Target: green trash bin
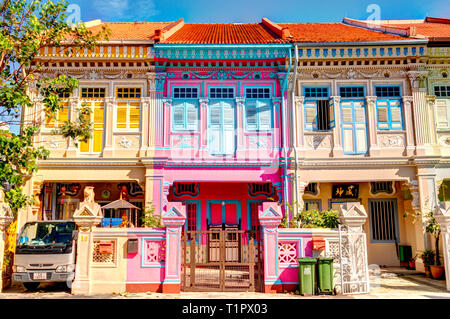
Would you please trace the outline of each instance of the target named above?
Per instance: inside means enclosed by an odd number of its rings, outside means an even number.
[[[331,294],[335,293],[334,289],[333,270],[333,258],[325,257],[319,257],[317,262],[318,274],[318,294]]]
[[[301,295],[314,295],[316,290],[315,269],[316,262],[316,258],[304,257],[298,259],[299,265],[299,271],[298,269],[299,277],[299,291]]]

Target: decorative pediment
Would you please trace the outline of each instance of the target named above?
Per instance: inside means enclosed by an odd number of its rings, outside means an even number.
[[[79,208],[74,212],[73,217],[80,230],[85,231],[96,225],[98,225],[103,217],[101,206],[93,200],[95,197],[94,188],[90,186],[86,186],[84,190],[84,194],[85,198],[80,204]]]
[[[340,208],[340,212],[339,216],[346,217],[366,217],[367,219],[367,213],[365,210],[364,206],[362,205],[358,202],[354,203],[348,203],[350,202],[343,204]]]
[[[166,207],[166,211],[162,213],[162,221],[165,226],[180,226],[184,225],[186,218],[186,207],[180,202],[169,202]]]
[[[280,213],[277,212],[274,208],[270,207],[260,215],[262,216],[260,217],[271,218],[275,218],[280,217]]]
[[[183,215],[176,207],[172,207],[171,209],[163,214],[163,218],[168,218],[168,217],[172,218],[183,217]]]
[[[266,202],[262,203],[261,208],[259,212],[259,220],[261,225],[264,226],[278,226],[283,216],[283,214],[281,210],[281,207],[275,202]]]
[[[339,218],[342,224],[346,226],[351,229],[360,230],[366,221],[368,216],[366,211],[363,205],[358,202],[347,202],[339,207]]]

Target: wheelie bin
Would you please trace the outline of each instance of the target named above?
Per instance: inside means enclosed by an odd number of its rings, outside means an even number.
[[[299,265],[298,273],[299,275],[299,291],[302,296],[308,295],[314,295],[316,291],[316,277],[315,273],[316,263],[317,262],[316,258],[304,257],[298,259]]]
[[[319,257],[317,261],[318,279],[317,287],[319,294],[335,294],[333,276],[333,258],[327,257]]]

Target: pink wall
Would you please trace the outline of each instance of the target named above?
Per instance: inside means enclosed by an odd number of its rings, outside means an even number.
[[[165,260],[164,249],[159,249],[157,253],[160,257],[150,261],[148,260],[147,255],[153,253],[148,250],[148,247],[142,247],[150,241],[163,248],[165,246],[166,236],[165,229],[161,228],[162,229],[157,229],[135,232],[131,228],[128,234],[128,239],[132,239],[134,238],[138,239],[138,253],[127,253],[127,286],[131,285],[160,284],[163,282],[165,274],[165,262],[160,259]]]

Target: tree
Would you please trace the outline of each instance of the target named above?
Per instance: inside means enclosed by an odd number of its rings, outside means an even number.
[[[107,39],[109,31],[104,28],[97,34],[90,32],[83,23],[71,25],[67,22],[66,10],[69,4],[64,0],[54,2],[50,0],[43,1],[35,0],[3,0],[0,4],[0,163],[0,182],[5,188],[5,194],[15,213],[21,208],[32,203],[31,198],[22,193],[22,186],[26,178],[38,169],[38,160],[45,159],[49,156],[49,151],[35,143],[33,136],[38,133],[42,123],[35,120],[26,120],[23,116],[23,110],[33,107],[32,90],[40,94],[46,118],[54,118],[60,108],[60,96],[72,92],[78,85],[77,80],[64,75],[47,78],[39,76],[46,71],[45,61],[36,59],[42,47],[55,47],[59,50],[77,50],[86,48],[91,49],[102,39]],[[92,125],[88,119],[91,110],[86,107],[80,107],[77,118],[66,122],[53,133],[72,138],[75,142],[84,141],[91,137]],[[20,133],[13,133],[4,128],[13,125],[21,125]]]

